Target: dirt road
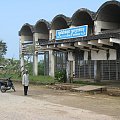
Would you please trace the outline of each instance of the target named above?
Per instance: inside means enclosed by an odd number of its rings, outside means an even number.
[[[0,119],[3,120],[23,120],[21,119],[28,120],[78,120],[120,120],[120,98],[118,97],[113,97],[105,95],[94,95],[77,93],[66,91],[62,91],[58,90],[48,89],[44,86],[36,86],[32,85],[29,87],[29,91],[28,96],[23,96],[23,89],[21,85],[17,84],[15,85],[16,89],[16,92],[9,91],[6,93],[0,93]]]

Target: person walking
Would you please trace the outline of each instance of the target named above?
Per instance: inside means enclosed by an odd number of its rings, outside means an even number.
[[[22,84],[24,87],[24,95],[27,95],[29,83],[29,75],[27,70],[25,71],[24,71],[22,79]]]

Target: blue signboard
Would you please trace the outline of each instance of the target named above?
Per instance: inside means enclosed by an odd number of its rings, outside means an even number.
[[[82,37],[87,36],[88,26],[89,25],[85,25],[81,26],[70,28],[58,30],[56,30],[56,40],[68,39],[73,38]]]

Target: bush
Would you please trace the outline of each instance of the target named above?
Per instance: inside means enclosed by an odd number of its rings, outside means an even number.
[[[57,80],[59,82],[64,82],[65,83],[67,79],[66,74],[66,70],[58,70],[60,71],[56,71],[55,74],[55,80]]]

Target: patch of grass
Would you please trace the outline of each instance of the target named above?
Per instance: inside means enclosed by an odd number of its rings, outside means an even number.
[[[30,83],[37,84],[54,84],[55,82],[54,78],[53,78],[49,76],[41,76],[43,75],[39,76],[35,76],[29,75]],[[6,79],[10,77],[11,77],[12,80],[15,81],[13,80],[17,81],[21,81],[22,79],[22,77],[17,74],[0,74],[0,78],[3,79],[1,78]]]
[[[55,83],[54,78],[53,78],[49,76],[30,76],[30,78],[29,78],[31,83],[40,84],[54,84]]]

